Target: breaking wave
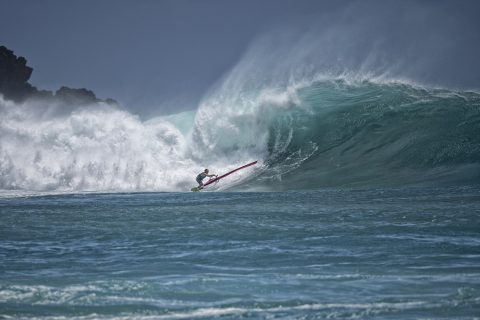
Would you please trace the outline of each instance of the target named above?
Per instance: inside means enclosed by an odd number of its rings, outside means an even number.
[[[276,111],[268,117],[265,170],[248,185],[262,185],[281,190],[291,189],[346,186],[350,187],[375,186],[399,186],[407,184],[429,184],[480,183],[480,95],[472,92],[455,92],[437,89],[428,89],[398,82],[380,83],[365,81],[350,83],[344,80],[322,81],[297,88],[291,98],[282,102],[282,111]],[[263,107],[272,103],[266,102]]]
[[[259,160],[261,165],[230,177],[215,187],[219,189],[277,190],[345,186],[349,187],[433,183],[478,183],[480,179],[480,95],[476,93],[424,88],[405,83],[362,80],[350,81],[338,78],[313,80],[290,85],[236,91],[221,89],[204,99],[198,110],[144,121],[126,111],[102,104],[79,108],[68,114],[56,115],[46,106],[30,101],[20,105],[0,99],[0,190],[66,191],[186,191],[195,184],[194,176],[205,167],[216,173],[221,173],[250,161]]]

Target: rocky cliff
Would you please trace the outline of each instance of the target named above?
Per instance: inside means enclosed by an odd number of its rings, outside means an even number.
[[[21,102],[27,99],[35,98],[38,99],[47,99],[58,100],[65,103],[70,103],[79,105],[84,104],[88,104],[102,101],[111,104],[116,104],[116,101],[112,99],[102,100],[98,99],[93,92],[84,88],[76,89],[66,87],[62,87],[55,92],[44,90],[40,90],[33,86],[28,82],[34,69],[27,65],[27,60],[23,57],[18,57],[10,50],[4,46],[0,46],[0,92],[5,99],[12,100],[16,102]]]

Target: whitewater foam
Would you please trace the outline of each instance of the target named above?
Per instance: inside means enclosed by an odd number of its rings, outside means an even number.
[[[112,190],[116,191],[129,190],[176,190],[182,183],[185,187],[195,174],[195,167],[192,162],[182,156],[185,146],[185,136],[171,123],[161,120],[142,122],[135,116],[125,111],[115,109],[107,105],[100,104],[78,109],[68,115],[49,118],[39,117],[30,112],[32,106],[28,104],[16,105],[0,100],[1,112],[0,130],[1,134],[0,153],[0,189],[11,189],[69,191],[80,190]]]

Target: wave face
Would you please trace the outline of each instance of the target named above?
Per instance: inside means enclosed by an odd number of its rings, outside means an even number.
[[[456,183],[479,183],[480,176],[480,95],[474,93],[422,88],[402,83],[377,83],[366,81],[349,82],[344,80],[323,80],[281,90],[262,90],[253,101],[243,97],[229,108],[219,108],[216,117],[230,129],[231,135],[217,135],[216,141],[222,146],[237,147],[238,141],[231,143],[232,123],[248,124],[248,128],[240,131],[238,125],[233,127],[242,138],[240,146],[245,147],[262,145],[264,168],[259,174],[244,184],[249,187],[265,186],[269,189],[281,190],[338,186],[399,186],[407,184]]]
[[[319,80],[298,85],[229,92],[221,89],[202,103],[197,111],[142,121],[128,112],[101,105],[79,108],[67,115],[53,115],[48,107],[26,103],[20,106],[0,99],[0,190],[71,191],[186,191],[193,185],[195,175],[207,166],[219,174],[251,160],[261,160],[256,169],[240,172],[218,185],[217,189],[282,190],[329,187],[396,186],[415,184],[479,183],[480,179],[480,95],[476,93],[421,88],[403,83],[380,83],[371,81]]]

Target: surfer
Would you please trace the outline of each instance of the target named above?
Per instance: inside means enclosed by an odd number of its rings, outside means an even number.
[[[206,177],[213,177],[216,175],[212,174],[208,175],[209,171],[208,169],[205,169],[204,172],[201,173],[197,175],[196,180],[196,181],[199,185],[198,188],[201,189],[203,188],[203,184],[202,180]]]
[[[230,171],[220,176],[214,175],[215,174],[208,175],[209,171],[210,170],[206,169],[196,177],[196,180],[198,184],[198,187],[194,187],[190,190],[193,192],[197,192],[203,189],[204,187],[217,182],[221,179],[224,178],[233,173],[240,170],[254,165],[258,163],[255,161]],[[211,179],[204,184],[203,183],[202,181],[206,176],[211,177],[215,176],[217,178]]]

